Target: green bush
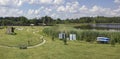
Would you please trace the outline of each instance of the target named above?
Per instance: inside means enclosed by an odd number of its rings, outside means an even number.
[[[115,47],[116,41],[115,43],[115,39],[112,38],[110,43],[112,47]]]
[[[22,49],[27,49],[27,45],[23,44],[25,45],[20,45],[19,48]]]

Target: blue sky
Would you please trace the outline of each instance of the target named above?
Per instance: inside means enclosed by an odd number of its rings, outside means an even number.
[[[11,17],[11,16],[13,17],[24,16],[28,18],[39,18],[47,15],[52,17],[55,18],[60,18],[64,19],[69,18],[76,18],[90,16],[88,17],[94,16],[92,17],[97,16],[105,16],[107,17],[120,16],[120,0],[0,0],[0,17]]]

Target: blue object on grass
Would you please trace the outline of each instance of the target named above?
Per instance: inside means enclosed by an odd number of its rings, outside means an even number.
[[[110,39],[106,37],[97,37],[97,41],[103,43],[109,43]]]

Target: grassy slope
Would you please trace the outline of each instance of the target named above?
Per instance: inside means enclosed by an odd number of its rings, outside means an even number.
[[[62,41],[59,40],[51,41],[50,37],[48,37],[44,38],[48,41],[43,45],[42,46],[30,49],[23,50],[11,48],[7,49],[9,48],[6,48],[0,47],[0,59],[118,59],[120,58],[119,54],[120,56],[120,45],[116,45],[116,47],[111,47],[110,45],[104,44],[106,45],[102,44],[89,43],[77,41],[70,41],[69,40],[68,45],[64,45]]]
[[[17,33],[17,35],[7,35],[6,33],[6,29],[0,29],[0,44],[2,45],[13,46],[17,46],[21,44],[27,44],[28,42],[29,41],[30,41],[30,45],[35,45],[39,43],[40,43],[41,40],[40,39],[41,35],[37,35],[40,33],[41,29],[41,27],[36,27],[33,29],[30,27],[14,27],[17,28],[23,28],[23,30],[15,30],[15,33]],[[33,33],[34,32],[36,33]]]

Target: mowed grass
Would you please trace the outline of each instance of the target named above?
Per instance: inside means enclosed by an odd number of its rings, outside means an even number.
[[[27,27],[14,27],[16,28],[15,31],[16,35],[10,35],[6,34],[7,29],[6,28],[4,29],[0,29],[0,45],[11,46],[17,46],[25,44],[28,45],[28,40],[29,42],[30,40],[30,44],[29,45],[35,45],[39,43],[40,43],[41,39],[40,40],[41,35],[39,33],[41,32],[42,28],[40,27],[33,27],[35,28]]]
[[[115,47],[111,47],[110,45],[106,44],[94,44],[83,42],[74,41],[70,41],[69,40],[68,45],[64,45],[62,41],[56,40],[54,42],[50,40],[49,41],[46,37],[47,42],[43,45],[42,46],[30,49],[22,50],[18,49],[6,48],[2,48],[1,46],[0,51],[0,58],[3,59],[118,59],[120,58],[119,54],[120,56],[120,46],[118,45]]]
[[[60,39],[55,39],[55,41],[52,41],[51,37],[45,36],[44,37],[45,41],[46,39],[46,43],[44,45],[34,48],[30,49],[26,49],[12,48],[8,48],[0,47],[0,59],[119,59],[120,57],[120,45],[118,44],[117,43],[115,47],[111,47],[111,45],[109,44],[101,44],[93,43],[89,43],[82,41],[68,41],[68,45],[64,45],[63,41],[59,40]],[[40,32],[36,35],[40,35],[43,33],[41,32]],[[40,27],[36,27],[35,29],[39,28]]]

